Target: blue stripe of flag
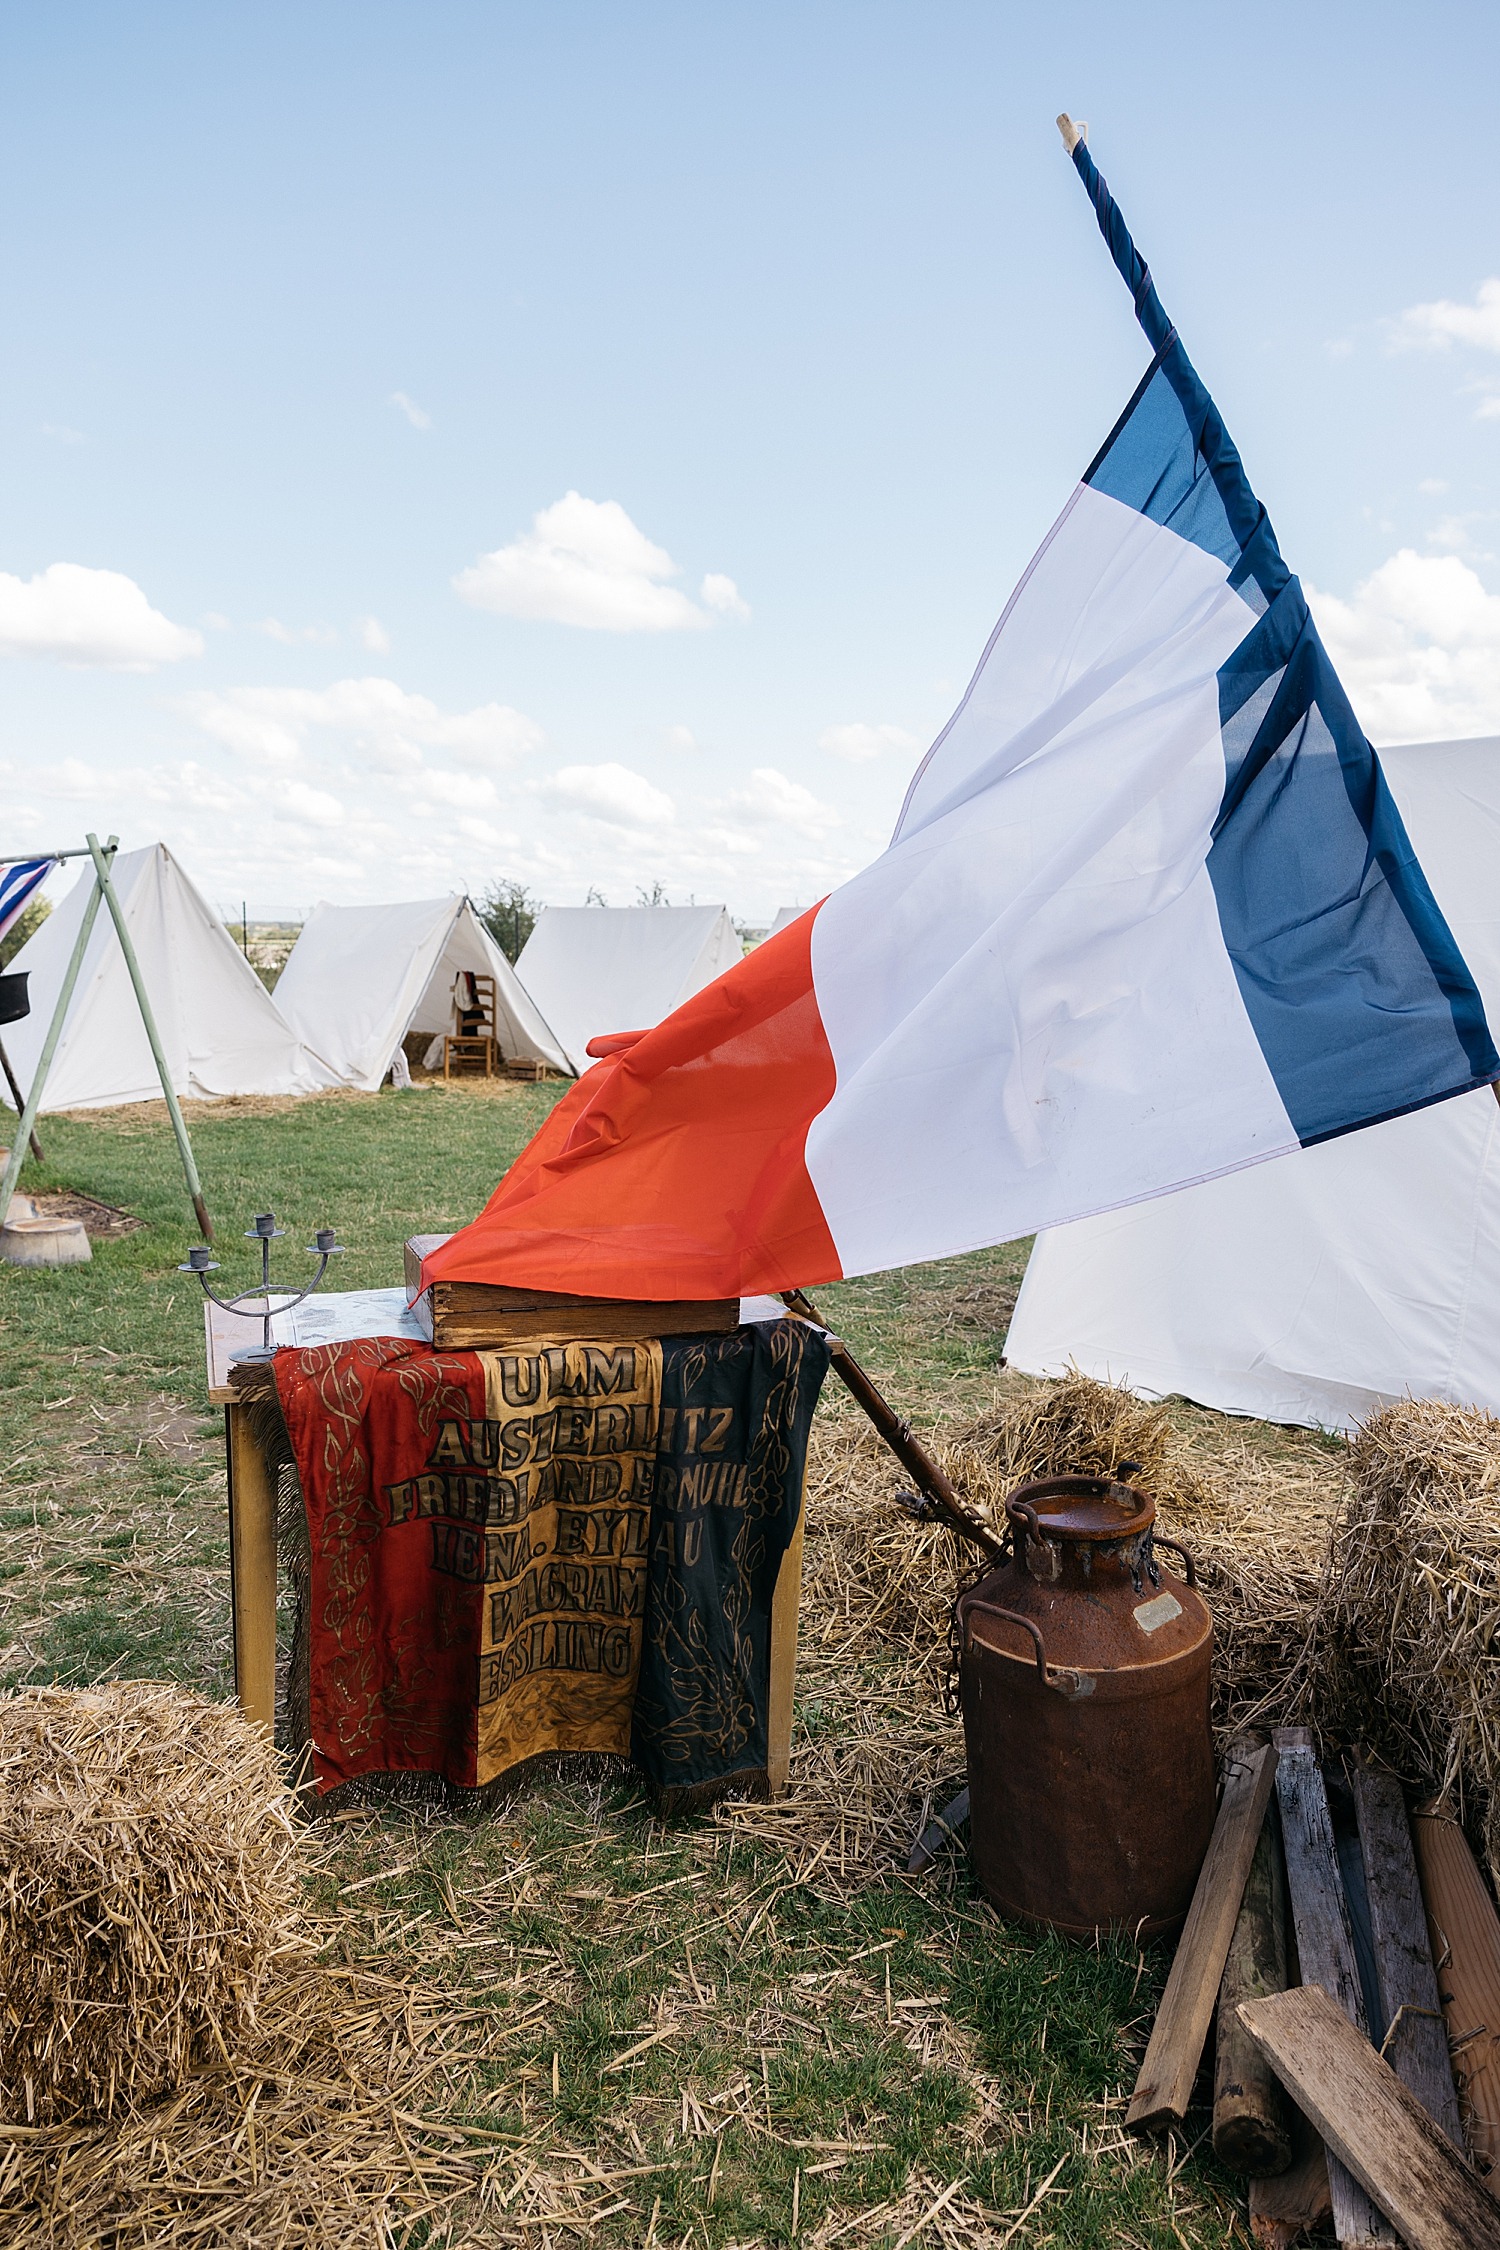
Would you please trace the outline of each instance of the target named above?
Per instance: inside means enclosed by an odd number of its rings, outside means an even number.
[[[1084,142],[1072,157],[1156,356],[1084,481],[1217,557],[1259,620],[1218,674],[1227,781],[1208,859],[1222,929],[1247,1013],[1297,1134],[1305,1145],[1450,1097],[1500,1077],[1500,1064],[1477,989],[1422,871],[1372,748],[1363,733],[1221,418],[1163,311],[1149,272]]]

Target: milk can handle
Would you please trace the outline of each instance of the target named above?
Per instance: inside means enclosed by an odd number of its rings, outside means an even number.
[[[1153,1532],[1152,1545],[1165,1548],[1180,1558],[1185,1568],[1186,1583],[1189,1588],[1195,1588],[1197,1584],[1196,1566],[1192,1553],[1179,1543]]]
[[[1030,1635],[1034,1645],[1036,1671],[1041,1685],[1068,1697],[1077,1693],[1081,1676],[1071,1669],[1049,1667],[1040,1630],[1030,1619],[1016,1612],[992,1607],[986,1602],[986,1614],[1017,1626]],[[965,1618],[965,1654],[971,1641],[975,1638],[972,1618]],[[1010,1653],[996,1648],[995,1644],[981,1639],[979,1645],[1001,1654]]]

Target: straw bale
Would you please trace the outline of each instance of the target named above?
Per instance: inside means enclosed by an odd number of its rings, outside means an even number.
[[[1127,1390],[1073,1372],[1004,1403],[951,1434],[944,1448],[951,1475],[996,1524],[1002,1523],[1004,1496],[1022,1482],[1064,1474],[1115,1477],[1126,1462],[1136,1464],[1128,1479],[1162,1506],[1200,1507],[1209,1496],[1205,1474],[1178,1439],[1165,1407],[1142,1401]]]
[[[299,1875],[289,1801],[270,1741],[236,1710],[167,1684],[123,1682],[82,1690],[36,1687],[0,1699],[0,2094],[10,2115],[29,2123],[103,2114],[183,2085],[196,2065],[230,2056],[254,2021],[268,1971],[292,1948]]]
[[[1330,1727],[1375,1745],[1406,1775],[1445,1790],[1500,1878],[1500,1418],[1478,1409],[1408,1399],[1377,1412],[1362,1428],[1353,1447],[1354,1488],[1336,1531],[1322,1631],[1319,1687]]]

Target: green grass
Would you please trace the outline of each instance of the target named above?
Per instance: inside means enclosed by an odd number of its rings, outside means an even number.
[[[342,1823],[314,1890],[353,1948],[516,2025],[477,2080],[451,2097],[466,2120],[525,2136],[538,2163],[551,2143],[592,2150],[625,2204],[587,2237],[601,2244],[783,2244],[845,2225],[844,2242],[889,2247],[955,2182],[950,2215],[985,2210],[997,2237],[1048,2187],[1013,2239],[1081,2250],[1202,2250],[1244,2238],[1243,2204],[1201,2149],[1178,2166],[1125,2140],[1118,2119],[1165,1965],[1158,1953],[1083,1948],[1002,1923],[951,1859],[917,1883],[896,1869],[844,1886],[793,1878],[787,1855],[725,1814],[661,1822],[630,1782],[580,1767],[536,1785],[491,1816],[455,1822],[393,1810]],[[205,1407],[198,1287],[175,1270],[194,1237],[174,1149],[161,1113],[124,1116],[43,1121],[49,1163],[22,1187],[71,1187],[139,1214],[140,1232],[96,1246],[92,1265],[48,1274],[0,1266],[0,1677],[5,1684],[147,1674],[227,1693],[230,1655],[219,1419]],[[269,1203],[287,1229],[285,1265],[296,1271],[314,1226],[333,1223],[350,1247],[336,1278],[346,1287],[394,1285],[406,1235],[458,1225],[475,1211],[558,1093],[554,1088],[453,1089],[194,1113],[191,1128],[229,1286],[252,1279],[248,1218]],[[914,1417],[955,1414],[988,1397],[1026,1248],[1017,1246],[815,1292],[822,1310]],[[837,1696],[822,1684],[802,1716],[807,1733],[841,1725]],[[491,2211],[464,2240],[537,2240]]]
[[[230,1681],[220,1419],[204,1402],[201,1289],[177,1268],[197,1236],[165,1111],[153,1109],[42,1121],[46,1165],[23,1168],[23,1193],[71,1188],[129,1210],[147,1223],[122,1239],[96,1243],[90,1266],[44,1271],[0,1265],[0,1572],[15,1573],[0,1583],[0,1685],[41,1678],[83,1680],[109,1671],[175,1678],[223,1692]],[[214,1284],[227,1293],[254,1281],[258,1251],[241,1238],[252,1215],[270,1205],[288,1232],[277,1248],[277,1272],[310,1271],[303,1249],[317,1226],[333,1224],[349,1247],[335,1274],[342,1287],[396,1286],[401,1278],[400,1245],[411,1231],[450,1228],[472,1215],[557,1095],[545,1084],[483,1097],[448,1092],[324,1097],[290,1105],[246,1104],[190,1113],[191,1132],[223,1267]]]

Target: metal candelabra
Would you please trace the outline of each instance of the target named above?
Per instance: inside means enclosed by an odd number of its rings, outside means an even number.
[[[317,1271],[305,1287],[294,1293],[279,1289],[273,1292],[270,1275],[271,1242],[284,1236],[272,1212],[257,1215],[244,1238],[261,1242],[261,1284],[227,1299],[213,1289],[207,1276],[220,1269],[206,1245],[195,1245],[178,1270],[196,1275],[206,1296],[226,1311],[241,1317],[262,1319],[262,1343],[232,1354],[237,1361],[266,1361],[275,1356],[271,1333],[273,1317],[292,1309],[317,1290],[332,1257],[345,1254],[333,1228],[318,1229],[306,1253],[319,1259]]]

